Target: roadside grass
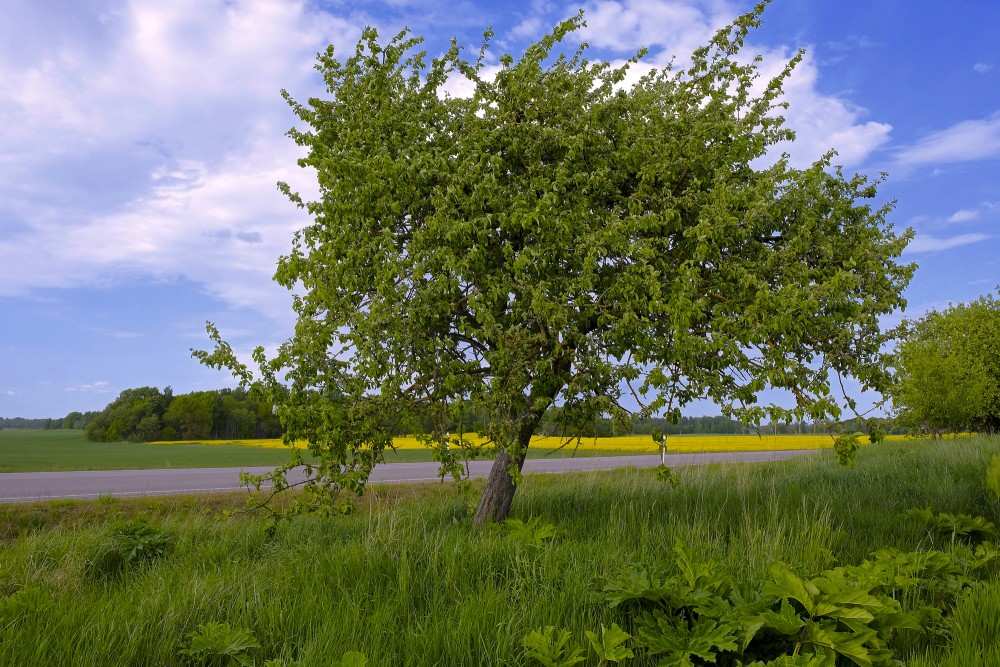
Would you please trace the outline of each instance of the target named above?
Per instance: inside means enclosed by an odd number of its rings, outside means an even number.
[[[831,452],[793,461],[692,467],[680,470],[677,488],[658,480],[651,469],[525,477],[511,516],[525,520],[536,516],[556,526],[557,536],[541,549],[517,540],[502,526],[472,529],[467,498],[455,494],[450,484],[372,487],[353,515],[333,518],[303,517],[268,532],[262,515],[220,517],[217,510],[239,506],[239,493],[201,497],[59,502],[5,507],[0,517],[10,526],[0,540],[0,664],[91,665],[143,664],[168,665],[193,664],[179,654],[187,636],[201,624],[215,621],[250,630],[261,645],[249,653],[261,665],[266,658],[326,667],[350,649],[366,653],[372,665],[528,665],[521,639],[532,630],[550,625],[569,629],[574,645],[585,647],[584,631],[623,620],[599,595],[605,581],[633,565],[660,566],[671,562],[674,542],[680,538],[698,558],[721,561],[739,582],[760,581],[773,560],[805,573],[858,562],[882,546],[910,550],[948,547],[948,539],[898,515],[914,506],[982,516],[1000,523],[1000,505],[985,492],[984,475],[988,459],[1000,452],[1000,437],[979,437],[962,441],[890,443],[860,450],[855,469],[838,468]],[[914,644],[913,664],[987,664],[969,657],[994,651],[1000,596],[995,582],[962,599],[955,615],[952,647]],[[116,525],[141,515],[171,545],[164,555],[104,577],[93,573]],[[656,661],[645,657],[626,664],[647,666]],[[585,665],[598,664],[591,652]]]

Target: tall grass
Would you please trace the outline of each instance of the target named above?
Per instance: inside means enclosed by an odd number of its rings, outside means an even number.
[[[373,665],[525,665],[521,639],[533,628],[550,625],[568,628],[582,647],[584,631],[621,620],[598,596],[605,579],[636,563],[654,566],[671,562],[674,540],[683,540],[696,555],[725,562],[737,580],[748,582],[763,578],[768,563],[778,559],[809,574],[838,563],[856,563],[884,545],[906,550],[944,546],[922,526],[899,518],[898,513],[914,507],[982,515],[1000,522],[1000,506],[984,489],[985,464],[1000,451],[1000,437],[943,443],[896,443],[862,449],[855,469],[838,468],[831,453],[789,462],[687,468],[676,488],[661,482],[648,470],[527,478],[515,498],[514,517],[540,517],[558,527],[558,536],[542,549],[514,541],[502,526],[473,530],[466,501],[444,485],[376,488],[354,516],[333,518],[309,517],[282,525],[269,534],[262,517],[223,518],[195,504],[110,503],[8,510],[33,514],[34,519],[9,530],[0,555],[0,598],[36,591],[42,601],[32,614],[0,612],[0,664],[91,665],[177,665],[186,635],[211,620],[250,629],[262,644],[254,656],[326,666],[349,649],[365,652]],[[115,523],[141,512],[173,545],[166,555],[106,576],[97,576],[93,565],[108,546]],[[1000,598],[993,587],[957,609],[954,652],[979,650],[1000,614]],[[928,666],[947,654],[947,648],[923,647],[921,657]]]

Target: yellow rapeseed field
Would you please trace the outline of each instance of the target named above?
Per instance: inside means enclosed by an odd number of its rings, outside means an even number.
[[[813,434],[812,435],[688,435],[667,437],[667,451],[675,453],[811,449],[832,447],[833,439],[830,435]],[[582,450],[606,450],[636,453],[657,453],[659,448],[649,435],[625,436],[581,439],[578,445],[574,440],[566,448],[578,447]],[[244,440],[217,440],[203,441],[198,444],[275,448],[287,447],[280,439],[248,439]],[[565,440],[557,437],[536,436],[532,440],[532,449],[554,449],[564,444]],[[421,449],[425,447],[413,436],[401,436],[393,439],[396,449]],[[160,441],[150,444],[192,444],[184,441]],[[483,439],[473,434],[465,434],[474,441],[482,443]],[[305,448],[306,443],[301,441],[294,444],[299,448]],[[899,440],[906,436],[890,436],[886,439]],[[867,443],[867,437],[860,436],[861,443]]]

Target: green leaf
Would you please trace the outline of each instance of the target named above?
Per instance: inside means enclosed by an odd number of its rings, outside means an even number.
[[[737,651],[737,627],[728,623],[719,623],[713,620],[695,623],[692,628],[688,628],[686,622],[678,623],[660,610],[655,610],[651,613],[645,613],[640,619],[638,630],[640,643],[647,648],[651,654],[668,654],[669,659],[681,664],[693,657],[697,657],[714,663],[717,654],[722,651]]]
[[[769,563],[768,570],[772,580],[763,588],[763,594],[797,601],[802,605],[808,615],[812,616],[815,612],[815,596],[821,592],[812,584],[806,582],[789,570],[787,566],[779,562]]]
[[[630,600],[645,600],[659,603],[670,599],[671,590],[667,583],[651,576],[647,569],[641,568],[634,568],[629,570],[608,582],[604,589],[606,597],[611,607],[616,607]]]
[[[873,667],[868,648],[864,645],[875,639],[877,634],[873,631],[858,633],[845,633],[836,631],[821,624],[806,621],[806,642],[813,645],[813,648],[822,647],[845,657],[860,667]]]
[[[334,661],[330,667],[367,667],[369,660],[363,653],[354,651],[347,651],[339,661]]]
[[[227,657],[235,659],[241,659],[246,651],[261,647],[256,638],[250,630],[243,628],[235,628],[225,623],[209,622],[198,626],[194,632],[188,634],[184,647],[180,650],[181,654],[200,659],[207,659],[219,657]]]
[[[634,652],[624,644],[632,637],[620,628],[617,624],[613,623],[610,628],[605,628],[602,624],[600,638],[593,631],[586,631],[585,634],[600,659],[604,661],[615,662],[620,662],[628,658],[634,658]]]
[[[542,521],[541,517],[532,517],[526,522],[519,519],[507,519],[504,523],[508,530],[508,535],[515,540],[534,547],[543,547],[547,541],[555,537],[557,530],[553,524]]]
[[[584,660],[581,649],[573,647],[571,651],[568,645],[571,635],[568,630],[561,629],[557,632],[555,626],[548,626],[542,630],[534,630],[525,637],[522,643],[526,650],[526,656],[531,659],[546,667],[570,667]]]
[[[759,614],[760,621],[766,626],[786,635],[794,635],[798,633],[805,624],[805,622],[785,599],[782,599],[779,612],[767,611]]]

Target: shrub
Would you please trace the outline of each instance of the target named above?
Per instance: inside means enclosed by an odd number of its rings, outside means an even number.
[[[160,531],[145,519],[140,517],[126,522],[118,522],[112,525],[101,552],[91,563],[89,569],[90,573],[99,577],[107,577],[115,575],[129,568],[149,563],[167,554],[173,541],[172,537]]]

